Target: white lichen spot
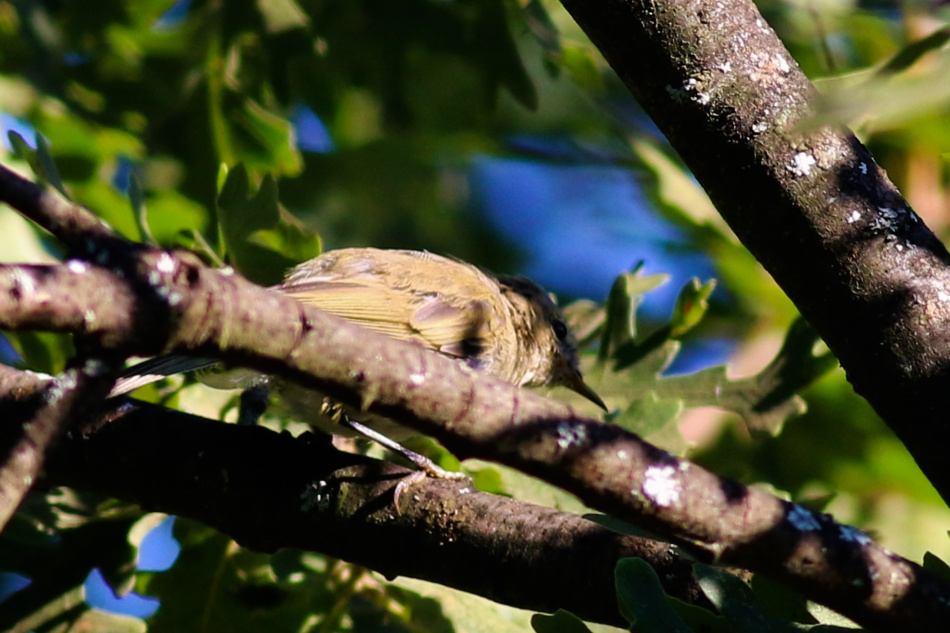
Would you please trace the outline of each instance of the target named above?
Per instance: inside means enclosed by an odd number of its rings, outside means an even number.
[[[566,422],[561,422],[556,426],[557,436],[557,444],[559,448],[564,449],[580,446],[586,443],[587,440],[586,427],[573,425]]]
[[[98,359],[87,359],[83,366],[83,372],[87,375],[93,377],[101,376],[106,374],[108,370],[107,364]]]
[[[173,307],[178,305],[182,302],[183,298],[183,294],[176,292],[169,292],[167,299],[168,304]]]
[[[853,224],[862,218],[861,214],[858,210],[854,210],[849,216],[847,220],[848,224]]]
[[[937,296],[939,301],[944,302],[950,302],[950,294],[947,293],[941,290],[942,291],[938,291],[938,295]]]
[[[148,272],[147,280],[149,284],[154,287],[159,286],[161,282],[161,274],[157,271],[153,270]]]
[[[873,543],[872,539],[865,533],[858,529],[851,526],[843,525],[838,526],[840,540],[853,542],[863,547]]]
[[[408,380],[414,385],[420,385],[425,382],[426,378],[424,374],[414,373],[409,375]]]
[[[219,270],[220,274],[224,276],[230,276],[234,275],[235,271],[233,267],[229,266],[225,266]]]
[[[15,268],[12,275],[14,284],[22,295],[33,294],[36,290],[36,283],[33,277],[23,269]]]
[[[319,511],[325,511],[330,505],[332,497],[332,488],[326,480],[320,480],[313,482],[301,493],[300,497],[304,502],[300,510],[306,512],[315,509]]]
[[[787,516],[787,521],[801,533],[821,530],[821,525],[813,513],[807,509],[797,504],[793,505]]]
[[[156,264],[156,269],[161,272],[168,274],[174,272],[174,261],[170,254],[162,252]]]
[[[667,507],[679,501],[679,485],[674,476],[676,469],[673,465],[661,465],[647,468],[643,485],[643,494],[656,505],[662,507]]]
[[[712,98],[709,95],[700,91],[700,82],[695,78],[689,78],[683,82],[680,88],[675,88],[669,84],[665,88],[667,92],[674,101],[681,102],[687,97],[691,100],[702,105],[708,104]]]
[[[859,169],[863,176],[868,174],[868,165],[864,162],[860,162],[858,166]]]
[[[791,163],[787,168],[796,176],[801,177],[810,175],[812,168],[816,163],[815,158],[810,154],[806,152],[798,152],[793,158]]]
[[[783,74],[787,74],[791,70],[790,66],[784,56],[780,54],[776,54],[776,64],[779,71]]]
[[[76,388],[77,384],[77,379],[75,370],[69,370],[53,380],[45,393],[46,402],[54,406],[69,392]]]
[[[83,274],[89,269],[89,265],[85,262],[81,260],[71,259],[66,262],[67,269],[71,272],[75,274]]]
[[[626,450],[618,450],[616,455],[618,459],[622,460],[626,460],[629,456]]]
[[[731,62],[726,62],[720,65],[719,64],[719,69],[724,73],[729,73],[732,71],[732,67]]]
[[[765,121],[760,121],[753,124],[751,128],[752,132],[758,134],[765,132],[769,129],[769,123]]]
[[[896,250],[899,252],[900,252],[904,249],[903,245],[899,244],[899,243],[895,245]]]

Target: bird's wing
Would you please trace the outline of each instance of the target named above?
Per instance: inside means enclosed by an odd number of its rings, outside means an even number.
[[[309,304],[373,330],[398,339],[415,341],[429,349],[453,356],[466,356],[465,347],[462,343],[484,336],[489,308],[484,302],[474,301],[458,306],[450,304],[443,295],[436,293],[413,294],[407,289],[393,288],[367,280],[362,281],[323,279],[282,286],[279,290],[305,304]]]
[[[137,364],[125,370],[116,381],[108,397],[114,397],[128,393],[140,387],[173,375],[211,367],[220,362],[212,359],[187,357],[176,355],[152,358]]]

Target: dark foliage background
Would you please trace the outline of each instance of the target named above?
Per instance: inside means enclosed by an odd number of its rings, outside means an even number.
[[[119,1],[93,3],[66,1],[0,2],[0,123],[18,132],[0,152],[3,163],[59,186],[133,240],[194,249],[212,263],[227,261],[255,282],[274,283],[288,266],[328,248],[358,245],[423,249],[447,253],[500,272],[529,270],[561,294],[604,301],[610,283],[574,283],[542,263],[580,270],[607,254],[578,232],[518,231],[518,226],[550,227],[567,215],[596,234],[629,232],[631,256],[613,271],[630,268],[642,243],[647,272],[658,270],[651,256],[659,252],[676,280],[712,274],[720,281],[705,308],[709,286],[688,287],[681,296],[701,304],[693,313],[673,312],[681,281],[629,333],[642,339],[660,331],[654,350],[618,375],[602,369],[592,353],[585,361],[594,384],[620,413],[615,421],[720,473],[825,509],[910,559],[950,554],[946,534],[950,514],[898,442],[828,362],[807,338],[781,352],[801,365],[790,385],[812,385],[767,415],[755,416],[741,401],[768,387],[762,379],[730,384],[719,365],[728,349],[729,376],[755,375],[776,355],[796,312],[721,221],[703,193],[559,4],[538,0],[365,0]],[[245,551],[208,527],[180,519],[174,526],[182,555],[169,571],[134,570],[143,536],[165,517],[71,489],[37,490],[0,539],[0,572],[0,588],[11,590],[26,576],[34,585],[0,602],[0,617],[33,613],[17,630],[41,630],[84,599],[80,588],[92,569],[100,569],[114,589],[155,596],[163,605],[147,622],[151,630],[525,630],[529,616],[410,579],[391,582],[313,552],[282,552],[272,556]],[[827,98],[824,113],[852,124],[927,224],[940,234],[947,230],[948,73],[942,33],[912,48],[947,18],[943,7],[761,2],[762,12]],[[571,179],[618,179],[638,196],[623,210],[580,204],[545,209],[537,192]],[[7,208],[0,213],[0,258],[7,262],[52,261],[58,247]],[[70,342],[53,334],[9,333],[7,360],[49,374],[63,369]],[[577,500],[507,470],[481,471],[480,487],[581,512]],[[189,385],[170,396],[167,385],[138,394],[213,417],[229,411],[230,396]],[[628,307],[650,297],[663,278],[642,273],[624,278],[622,296]],[[81,608],[90,630],[141,630],[145,624]],[[498,203],[498,171],[526,168],[535,176]],[[683,347],[691,352],[688,377],[659,378]],[[646,237],[629,228],[644,212],[664,222]],[[711,408],[712,392],[721,386],[734,396],[728,407]],[[581,324],[582,304],[571,312]]]

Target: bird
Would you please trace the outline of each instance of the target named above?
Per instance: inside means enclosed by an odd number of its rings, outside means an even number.
[[[276,290],[304,303],[391,337],[413,343],[494,377],[522,387],[567,387],[606,410],[603,400],[582,380],[576,341],[553,297],[526,277],[491,274],[463,261],[424,251],[368,248],[343,248],[328,251],[293,268]],[[198,380],[214,388],[249,389],[266,403],[270,393],[276,393],[290,416],[325,432],[341,435],[364,435],[412,460],[427,475],[457,479],[459,474],[444,471],[425,458],[402,447],[398,442],[414,432],[383,417],[349,409],[318,392],[283,379],[240,368],[222,371],[219,361],[174,355],[161,357],[132,366],[120,377],[109,396],[116,396],[173,374],[195,370]],[[266,405],[254,407],[262,413]]]

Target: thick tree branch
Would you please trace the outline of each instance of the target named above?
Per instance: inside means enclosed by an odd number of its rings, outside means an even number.
[[[806,509],[724,479],[654,447],[622,429],[578,416],[571,406],[524,391],[418,347],[371,332],[234,276],[202,268],[191,257],[145,254],[141,270],[157,298],[167,298],[177,319],[165,345],[148,332],[149,341],[135,341],[97,331],[99,341],[117,341],[126,352],[142,347],[212,354],[318,388],[349,404],[381,414],[435,437],[460,457],[478,457],[502,463],[547,480],[578,496],[585,504],[673,539],[700,557],[765,573],[873,628],[911,623],[920,630],[942,626],[950,612],[950,588],[919,567],[874,545],[867,536]],[[52,299],[73,288],[67,275],[35,274],[37,267],[0,268],[0,288],[8,277],[30,275],[32,293]],[[17,306],[0,301],[0,324],[17,326]],[[112,293],[107,287],[87,308],[97,314]],[[112,279],[117,291],[130,282],[127,273]],[[122,332],[140,331],[121,324]],[[149,270],[144,260],[155,262]]]
[[[782,287],[839,358],[857,392],[865,397],[899,436],[945,500],[950,500],[950,462],[943,454],[950,441],[946,412],[950,406],[950,259],[944,247],[920,221],[867,151],[846,129],[808,129],[814,89],[751,1],[684,0],[561,0],[686,162],[737,235]]]
[[[124,242],[113,229],[87,210],[66,200],[56,193],[38,186],[22,178],[7,168],[0,165],[0,199],[52,234],[74,251],[90,253],[101,242],[105,242],[115,247],[121,244],[131,246],[128,242]]]
[[[22,376],[11,375],[8,371],[0,373],[0,392],[8,397],[3,399],[4,422],[0,435],[0,530],[6,525],[29,490],[38,478],[49,451],[68,427],[70,422],[90,410],[90,403],[99,402],[107,395],[115,377],[115,368],[99,359],[88,359],[79,366],[71,368],[38,389]]]
[[[306,434],[297,438],[263,428],[223,424],[131,401],[108,413],[108,423],[92,417],[86,433],[73,432],[50,459],[45,482],[99,492],[153,509],[193,518],[215,527],[245,546],[268,552],[287,546],[320,552],[372,568],[388,575],[420,578],[480,595],[512,606],[548,612],[563,607],[588,620],[623,625],[613,589],[613,568],[620,557],[641,556],[653,565],[669,593],[691,603],[704,603],[687,559],[678,556],[668,544],[617,534],[574,515],[476,491],[456,482],[428,480],[410,489],[411,500],[397,513],[392,504],[393,487],[408,471],[395,465],[337,451],[321,436]]]

